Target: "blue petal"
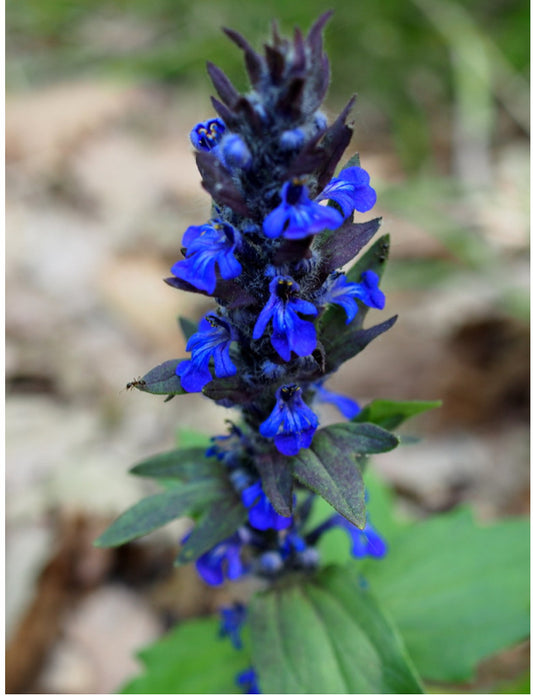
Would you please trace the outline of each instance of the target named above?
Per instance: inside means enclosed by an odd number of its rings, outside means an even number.
[[[213,379],[210,371],[208,367],[203,367],[195,364],[190,360],[179,363],[176,369],[176,373],[180,378],[181,385],[188,393],[201,392],[203,387]]]
[[[349,419],[353,418],[361,412],[361,408],[357,402],[346,396],[332,392],[319,384],[317,387],[317,398],[321,401],[330,403],[337,407],[344,416]]]

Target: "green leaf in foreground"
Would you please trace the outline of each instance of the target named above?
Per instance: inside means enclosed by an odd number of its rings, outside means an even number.
[[[180,552],[176,561],[177,565],[195,560],[218,544],[231,536],[247,519],[247,512],[234,490],[228,487],[227,494],[214,502],[207,508],[204,514],[196,523]]]
[[[529,633],[529,522],[522,519],[506,520],[490,526],[479,527],[467,510],[460,510],[414,525],[397,537],[391,545],[387,556],[378,563],[366,563],[362,570],[374,593],[395,621],[417,668],[424,678],[440,681],[463,681],[472,677],[474,668],[480,660],[527,637]]]
[[[140,462],[130,469],[130,473],[144,477],[176,479],[182,481],[198,480],[202,478],[211,478],[224,475],[223,467],[217,459],[205,457],[205,447],[194,447],[185,449],[176,449],[156,455]]]
[[[96,546],[105,548],[118,546],[147,534],[175,519],[180,517],[193,515],[205,508],[214,501],[225,495],[225,490],[217,479],[207,479],[199,481],[193,481],[152,496],[143,499],[125,512],[94,542]]]
[[[393,435],[373,424],[356,424],[348,423],[329,426],[318,431],[313,440],[311,447],[302,451],[292,459],[294,476],[304,485],[321,496],[341,514],[358,527],[363,528],[365,524],[364,486],[361,471],[355,460],[354,455],[389,451],[398,445],[398,439]]]
[[[332,566],[323,571],[314,579],[304,583],[296,583],[256,596],[250,606],[250,623],[252,647],[252,662],[258,672],[261,689],[265,693],[353,693],[423,693],[399,636],[368,591],[360,588],[355,574],[348,569]]]
[[[187,622],[176,627],[160,640],[141,651],[138,656],[145,669],[144,673],[125,685],[121,692],[127,694],[214,694],[235,693],[239,690],[235,683],[235,677],[241,671],[249,667],[250,659],[246,650],[236,651],[228,638],[218,639],[219,621],[217,617],[209,617]]]
[[[177,359],[166,361],[151,370],[138,381],[134,385],[138,390],[158,395],[167,395],[171,396],[188,393],[181,387],[181,382],[175,371],[177,366],[183,360]]]
[[[442,401],[403,401],[381,400],[374,400],[363,409],[351,422],[370,422],[389,430],[393,430],[410,418],[432,409],[438,408],[442,405]]]

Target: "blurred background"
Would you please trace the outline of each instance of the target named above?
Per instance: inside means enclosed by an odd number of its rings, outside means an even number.
[[[443,399],[443,407],[411,423],[404,432],[423,438],[419,443],[376,458],[374,468],[396,490],[401,506],[420,517],[469,501],[482,521],[529,512],[529,268],[528,264],[529,174],[529,4],[523,0],[354,0],[242,2],[231,0],[7,0],[7,183],[6,187],[8,300],[6,313],[7,429],[7,693],[111,693],[139,670],[132,653],[181,619],[213,611],[236,588],[206,589],[191,568],[171,569],[181,523],[116,551],[92,548],[92,541],[114,517],[151,489],[126,473],[133,462],[173,446],[178,432],[189,427],[208,435],[224,432],[226,412],[197,394],[170,401],[123,388],[162,360],[185,356],[185,345],[175,321],[177,314],[195,319],[212,306],[206,298],[177,292],[161,282],[177,258],[184,229],[209,219],[209,198],[201,189],[187,135],[193,124],[213,115],[205,61],[210,59],[224,69],[239,88],[247,90],[239,50],[220,33],[220,26],[232,26],[259,48],[274,17],[286,33],[296,25],[306,30],[324,9],[336,9],[325,36],[334,76],[324,110],[334,116],[354,91],[358,92],[355,136],[347,157],[357,150],[379,194],[375,214],[384,216],[383,231],[392,235],[392,255],[383,285],[388,297],[386,316],[400,313],[398,325],[333,377],[331,385],[364,403],[375,397]],[[483,664],[475,684],[461,686],[461,692],[500,691],[527,667],[528,647],[520,646]],[[333,412],[323,411],[322,422],[336,418]]]

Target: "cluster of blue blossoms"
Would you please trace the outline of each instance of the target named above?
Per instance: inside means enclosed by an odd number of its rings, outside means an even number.
[[[223,462],[248,514],[247,523],[195,561],[199,574],[211,586],[252,573],[271,580],[288,571],[311,572],[318,564],[317,542],[328,529],[341,526],[350,536],[353,557],[383,556],[387,548],[378,534],[369,524],[361,531],[337,513],[314,529],[308,529],[313,497],[309,492],[295,492],[292,515],[278,513],[265,492],[258,461],[272,453],[292,458],[311,446],[320,421],[312,406],[319,401],[333,403],[346,418],[353,418],[361,410],[355,401],[329,391],[323,384],[339,364],[328,360],[327,349],[320,337],[320,319],[331,304],[343,309],[346,326],[355,321],[362,308],[384,309],[385,297],[379,286],[378,274],[366,269],[355,283],[339,268],[352,259],[371,236],[352,220],[353,214],[371,211],[377,199],[368,173],[353,160],[334,177],[335,170],[353,131],[346,121],[353,99],[331,126],[319,109],[329,84],[328,61],[322,50],[322,31],[329,14],[318,19],[306,38],[296,29],[292,42],[279,36],[274,28],[273,44],[265,47],[265,56],[258,55],[240,34],[225,29],[230,39],[243,51],[252,89],[248,95],[239,94],[221,70],[208,63],[208,71],[220,98],[211,100],[218,116],[196,124],[190,135],[203,185],[213,199],[211,220],[188,228],[183,236],[183,258],[173,265],[167,283],[176,288],[213,297],[217,307],[204,316],[186,344],[191,357],[178,363],[176,373],[185,392],[203,392],[224,406],[241,408],[242,419],[227,435],[215,438],[208,454]],[[229,636],[236,648],[241,647],[240,629],[247,613],[241,606],[222,611],[222,634]],[[250,693],[260,692],[252,669],[239,676],[239,683]],[[217,384],[216,396],[208,391]]]

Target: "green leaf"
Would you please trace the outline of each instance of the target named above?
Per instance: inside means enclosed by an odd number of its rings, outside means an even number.
[[[183,448],[202,447],[205,451],[212,443],[210,437],[204,433],[192,430],[188,428],[180,428],[177,429],[175,438],[176,444]]]
[[[342,168],[341,171],[343,171],[351,167],[360,167],[360,158],[359,153],[355,153],[346,163]]]
[[[354,455],[389,451],[398,445],[398,439],[386,431],[371,424],[352,424],[348,423],[330,426],[322,429],[317,432],[309,449],[303,450],[292,459],[294,475],[301,483],[320,495],[342,515],[359,528],[363,528],[365,524],[364,486],[360,469],[354,460]]]
[[[220,486],[220,481],[216,479],[205,479],[200,481],[193,481],[149,497],[142,500],[124,513],[94,542],[96,546],[105,548],[118,546],[127,542],[145,535],[179,517],[194,515],[214,501],[225,495],[225,488]]]
[[[469,512],[463,509],[411,526],[390,545],[388,555],[378,563],[365,563],[362,572],[376,595],[395,621],[404,638],[408,650],[422,676],[436,681],[463,681],[471,678],[476,664],[482,659],[525,638],[529,632],[529,525],[526,520],[515,519],[484,527],[477,526]]]
[[[242,380],[239,375],[225,378],[215,378],[203,387],[202,393],[209,398],[216,401],[225,400],[230,400],[235,404],[245,404],[249,402],[250,398],[248,386]]]
[[[246,647],[238,652],[227,638],[218,639],[219,623],[218,617],[209,617],[183,623],[174,628],[161,639],[141,651],[138,656],[144,667],[145,673],[135,678],[122,688],[121,693],[128,694],[230,694],[238,691],[235,681],[236,675],[250,666],[250,660]]]
[[[326,353],[326,372],[330,372],[335,370],[343,363],[358,354],[370,343],[375,339],[388,330],[394,325],[398,317],[394,316],[383,322],[367,329],[362,329],[355,324],[359,313],[354,320],[347,326],[344,322],[341,328],[334,332],[332,330],[334,323],[328,324],[326,333],[321,335],[320,339],[324,346]],[[332,308],[335,312],[344,313],[342,309],[334,307],[327,310],[327,315]]]
[[[368,590],[361,589],[354,573],[345,568],[330,566],[312,580],[289,584],[255,597],[250,606],[250,623],[252,647],[252,662],[258,672],[261,689],[265,693],[352,693],[422,693],[421,688],[395,628],[382,613],[377,603]]]
[[[293,489],[292,458],[276,453],[269,452],[269,453],[260,454],[255,457],[254,463],[260,475],[263,489],[278,514],[288,517],[292,514],[293,500]]]
[[[218,500],[211,503],[203,515],[196,523],[191,533],[176,559],[176,565],[194,561],[207,551],[231,536],[247,519],[247,512],[235,491],[228,486],[226,494]]]
[[[398,427],[404,422],[410,418],[429,410],[440,407],[443,403],[440,401],[403,401],[381,400],[374,400],[363,409],[356,417],[352,419],[352,422],[370,422],[380,426],[388,430],[392,430]]]
[[[188,393],[181,387],[181,382],[175,371],[177,366],[183,360],[177,359],[173,359],[165,362],[157,366],[144,375],[141,380],[134,385],[138,390],[159,395],[171,395],[171,396]]]
[[[195,322],[187,318],[179,316],[178,321],[179,326],[186,341],[190,339],[192,335],[198,331],[198,324]]]
[[[159,454],[142,461],[130,469],[130,473],[144,477],[175,479],[186,482],[200,479],[221,477],[225,472],[218,459],[205,457],[205,446],[185,449],[177,449]]]

